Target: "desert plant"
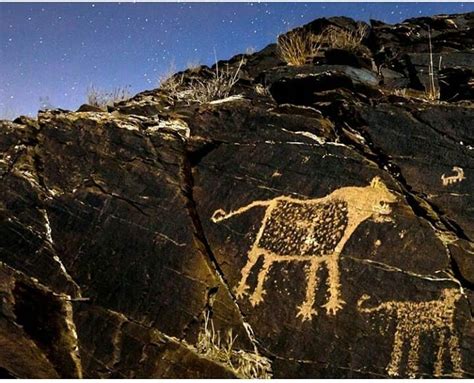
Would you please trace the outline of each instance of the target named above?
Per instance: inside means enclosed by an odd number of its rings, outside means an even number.
[[[396,88],[398,89],[393,89],[393,94],[397,96],[403,97],[407,96],[407,88]]]
[[[317,55],[321,47],[322,35],[316,35],[308,31],[300,29],[300,30],[293,31],[278,37],[277,46],[277,52],[281,59],[289,65],[298,66],[303,65],[310,59]]]
[[[244,62],[243,57],[236,70],[231,69],[227,63],[226,68],[220,68],[217,61],[214,69],[211,73],[210,77],[205,79],[199,78],[192,78],[185,81],[184,73],[167,76],[161,84],[160,89],[165,91],[174,101],[179,101],[205,103],[226,98],[230,96],[232,89],[239,79],[241,68]]]
[[[117,87],[109,91],[97,88],[93,85],[90,85],[87,90],[87,104],[101,108],[105,108],[105,107],[113,104],[127,99],[131,97],[130,91],[129,90],[130,86],[123,86]]]
[[[188,61],[186,65],[186,69],[192,72],[197,72],[200,68],[202,65],[200,61],[201,60],[196,59]]]
[[[176,66],[174,60],[172,60],[170,64],[168,69],[164,73],[159,76],[158,81],[158,85],[160,89],[165,90],[176,91],[177,87],[182,83],[177,81],[177,76],[175,76],[175,75],[177,71]]]
[[[159,81],[160,84],[159,89],[166,92],[172,97],[176,97],[183,86],[184,82],[184,73],[179,74],[169,74],[171,75],[166,74],[161,77]]]
[[[428,70],[428,83],[425,87],[425,98],[431,101],[435,101],[440,99],[440,91],[437,79],[434,72],[434,68],[433,55],[431,37],[431,31],[429,25],[428,28],[429,61]],[[440,58],[440,67],[441,65],[441,56]]]
[[[40,108],[39,109],[40,111],[44,111],[52,109],[54,109],[54,107],[51,102],[49,96],[40,96],[39,99]]]
[[[19,114],[14,107],[4,104],[0,104],[0,120],[4,120],[11,121],[15,119]]]
[[[361,23],[353,30],[348,30],[343,28],[337,27],[328,27],[323,33],[324,40],[330,48],[334,48],[352,50],[357,50],[361,45],[361,43],[366,34],[368,28],[367,25]]]
[[[236,70],[232,70],[227,63],[224,69],[219,68],[218,62],[216,62],[215,68],[210,78],[205,80],[195,79],[190,82],[188,89],[190,98],[195,101],[203,103],[226,98],[230,96],[232,89],[239,79],[240,70],[244,62],[243,57]]]
[[[253,353],[241,350],[234,350],[234,344],[237,336],[234,337],[230,328],[223,339],[221,336],[220,331],[216,331],[212,320],[208,311],[204,316],[204,325],[199,334],[197,343],[195,347],[196,351],[207,358],[215,361],[230,369],[239,377],[248,379],[263,378],[271,378],[271,364],[269,360],[261,355],[256,351]]]

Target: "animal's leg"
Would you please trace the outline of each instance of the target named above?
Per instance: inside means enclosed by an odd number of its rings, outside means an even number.
[[[434,365],[434,376],[437,377],[441,377],[443,373],[444,362],[445,346],[445,332],[441,330],[438,336],[438,350],[435,364]]]
[[[419,368],[419,359],[420,333],[413,335],[410,340],[410,347],[408,355],[407,373],[410,378],[414,378],[417,376]]]
[[[459,343],[459,339],[454,333],[450,338],[448,344],[451,361],[453,369],[452,376],[458,378],[462,378],[463,376],[462,363],[462,359],[460,351]]]
[[[274,261],[267,256],[264,256],[264,262],[262,267],[258,275],[257,285],[253,293],[250,298],[250,302],[254,307],[263,301],[263,295],[265,294],[264,287],[264,283],[266,279],[268,273],[271,266]]]
[[[318,278],[317,273],[319,265],[319,260],[315,259],[316,260],[312,260],[309,268],[306,273],[307,282],[306,291],[306,298],[304,302],[298,308],[298,312],[297,317],[302,316],[302,321],[311,320],[313,315],[317,315],[317,311],[313,308],[315,300],[315,296],[318,282]]]
[[[400,365],[403,353],[403,347],[405,339],[404,335],[400,326],[397,326],[393,343],[393,347],[391,355],[391,360],[389,364],[386,369],[389,376],[399,376],[399,371]]]
[[[249,287],[247,284],[247,280],[251,270],[257,261],[260,255],[261,255],[260,250],[257,246],[253,246],[253,248],[249,251],[248,255],[248,259],[246,264],[241,271],[242,276],[240,281],[235,291],[237,298],[242,298],[246,293]]]
[[[328,282],[327,282],[329,294],[328,302],[322,307],[326,307],[327,314],[331,315],[335,315],[338,310],[342,308],[342,306],[345,302],[342,300],[340,291],[341,287],[340,283],[339,260],[339,254],[331,254],[326,261],[328,272]]]

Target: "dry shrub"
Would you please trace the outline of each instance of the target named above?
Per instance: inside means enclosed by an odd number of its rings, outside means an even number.
[[[0,111],[0,120],[3,120],[12,121],[19,115],[13,107],[9,105],[1,104]]]
[[[241,68],[244,62],[243,57],[236,70],[231,69],[227,63],[226,68],[220,68],[217,62],[210,78],[206,79],[197,78],[193,78],[186,82],[184,78],[184,73],[180,75],[173,75],[165,79],[161,84],[160,89],[165,91],[174,101],[179,101],[205,103],[230,97],[232,89],[239,79]]]
[[[400,97],[406,97],[408,93],[407,92],[407,88],[396,88],[398,89],[393,89],[393,94]]]
[[[191,100],[203,103],[210,102],[210,101],[223,99],[229,97],[232,89],[239,79],[240,71],[244,61],[243,58],[240,62],[238,67],[235,71],[230,69],[228,63],[224,69],[219,69],[218,63],[216,63],[215,69],[210,79],[203,80],[199,79],[195,79],[190,82],[188,89],[189,96]]]
[[[321,43],[322,35],[316,35],[310,32],[301,29],[279,36],[277,44],[277,50],[280,58],[289,65],[298,66],[303,65],[310,59],[317,55],[321,47]]]
[[[353,51],[359,49],[362,41],[366,34],[368,27],[364,24],[360,24],[353,30],[349,30],[337,27],[329,27],[323,32],[325,41],[330,48],[344,49]]]
[[[179,91],[182,87],[184,83],[184,73],[183,73],[179,75],[170,75],[166,74],[160,78],[160,84],[159,88],[172,96],[178,94]]]
[[[184,74],[179,75],[174,73],[178,72],[177,71],[176,66],[173,60],[170,64],[168,70],[159,77],[158,81],[158,85],[160,89],[172,94],[176,93],[183,83]]]
[[[316,56],[317,56],[323,44],[329,48],[337,48],[351,50],[353,51],[359,49],[362,41],[366,34],[368,27],[364,24],[359,24],[354,30],[347,30],[343,28],[331,26],[327,28],[319,34],[315,34],[301,29],[289,33],[278,38],[278,53],[281,59],[285,61],[288,65],[298,66],[303,65]]]
[[[117,87],[109,91],[98,88],[93,85],[90,85],[87,90],[87,104],[101,108],[105,108],[107,106],[111,106],[115,103],[131,98],[130,86],[123,86]]]
[[[430,61],[428,67],[428,83],[425,87],[425,98],[430,101],[436,101],[440,99],[440,89],[439,89],[437,76],[435,76],[434,69],[433,54],[432,50],[431,33],[429,25],[428,27],[429,55]],[[440,61],[439,66],[441,66],[441,56]]]
[[[207,358],[217,362],[223,365],[231,370],[239,377],[247,379],[268,378],[272,378],[271,365],[269,360],[261,355],[257,352],[253,353],[241,350],[234,350],[234,344],[237,337],[232,335],[232,329],[228,331],[225,337],[221,337],[220,332],[215,330],[213,322],[208,313],[204,315],[204,326],[198,336],[198,341],[195,347],[196,351]]]

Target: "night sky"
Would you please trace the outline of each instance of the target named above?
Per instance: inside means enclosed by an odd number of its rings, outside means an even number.
[[[218,59],[225,59],[249,49],[258,50],[275,41],[278,34],[317,18],[344,15],[360,20],[376,19],[391,23],[395,23],[413,17],[443,13],[457,13],[474,11],[474,3],[325,3],[0,3],[0,117],[10,117],[22,114],[35,115],[42,102],[48,100],[51,105],[67,109],[75,109],[85,101],[86,89],[91,83],[99,88],[109,89],[120,86],[129,86],[132,94],[157,87],[159,77],[170,70],[174,63],[176,70],[184,69],[188,64],[213,64],[215,51]]]

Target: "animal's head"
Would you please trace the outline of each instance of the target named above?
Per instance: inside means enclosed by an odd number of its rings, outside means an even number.
[[[358,197],[359,205],[362,204],[361,208],[366,212],[370,212],[372,219],[376,222],[385,222],[390,220],[389,216],[392,211],[391,204],[395,203],[397,200],[396,196],[392,193],[378,176],[377,176],[372,179],[369,186],[362,188],[360,195]]]
[[[446,288],[442,290],[441,295],[441,299],[445,301],[448,305],[452,305],[456,302],[462,297],[462,293],[460,290],[453,288]]]

